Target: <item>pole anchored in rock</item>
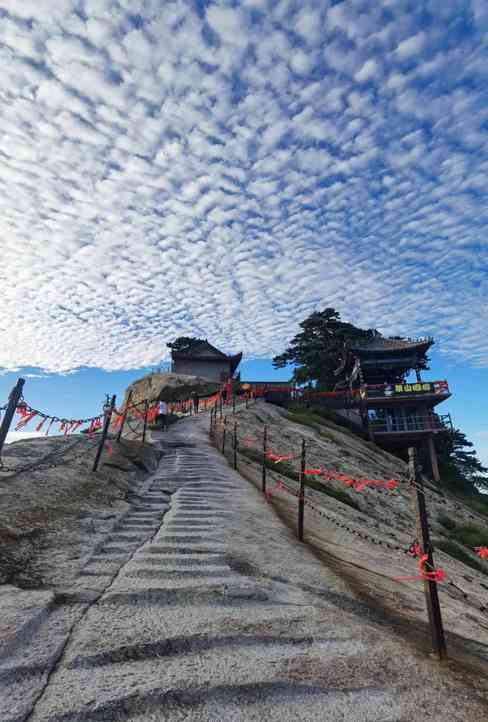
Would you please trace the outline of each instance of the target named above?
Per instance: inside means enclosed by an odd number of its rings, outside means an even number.
[[[23,388],[25,381],[23,378],[19,378],[15,386],[10,393],[7,407],[3,421],[0,427],[0,457],[14,415],[19,402],[22,397]]]
[[[100,441],[94,463],[93,467],[93,471],[96,472],[97,471],[102,452],[104,447],[108,432],[110,424],[113,411],[115,407],[116,396],[113,395],[110,403],[104,406],[104,422]]]
[[[301,452],[301,457],[299,477],[299,482],[298,513],[298,537],[299,541],[303,542],[304,536],[304,517],[305,495],[305,479],[306,457],[306,450],[305,439],[302,439]]]
[[[422,554],[427,555],[426,564],[427,571],[434,571],[433,550],[431,542],[425,498],[423,481],[419,471],[417,459],[417,451],[415,447],[409,447],[409,473],[416,495],[417,511],[422,540]],[[437,582],[433,579],[427,578],[424,582],[425,595],[433,648],[439,659],[443,660],[447,658],[447,652],[437,586]]]
[[[127,400],[124,411],[123,412],[123,416],[122,420],[117,436],[117,441],[120,442],[127,416],[130,404],[132,397],[132,390],[130,390],[128,395]]]

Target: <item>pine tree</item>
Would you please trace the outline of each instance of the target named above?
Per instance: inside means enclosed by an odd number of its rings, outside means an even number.
[[[465,434],[460,429],[454,429],[452,434],[437,435],[435,441],[438,454],[439,468],[442,481],[454,491],[466,495],[477,495],[480,488],[488,489],[488,468],[483,465],[478,458],[472,442],[467,439]]]
[[[344,354],[347,342],[361,338],[373,337],[378,333],[373,330],[363,330],[349,323],[341,321],[339,312],[330,307],[318,312],[314,312],[300,324],[302,331],[293,338],[284,353],[274,357],[273,364],[275,368],[283,368],[290,364],[296,364],[292,379],[297,383],[316,382],[318,389],[324,390],[333,389],[340,378],[333,373],[339,366]]]
[[[191,337],[179,336],[172,342],[165,344],[173,351],[180,352],[184,352],[188,351],[196,345],[201,343],[202,339],[199,339],[195,337]]]

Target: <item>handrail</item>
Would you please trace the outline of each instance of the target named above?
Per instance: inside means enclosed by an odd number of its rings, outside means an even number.
[[[375,433],[379,433],[384,432],[388,433],[401,432],[424,431],[449,430],[442,417],[416,416],[411,416],[407,418],[391,418],[390,420],[382,419],[370,419],[370,426]]]

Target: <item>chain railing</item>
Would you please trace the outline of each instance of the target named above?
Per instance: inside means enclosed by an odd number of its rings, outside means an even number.
[[[239,465],[244,461],[257,464],[261,471],[261,488],[266,500],[272,500],[275,495],[285,494],[292,499],[296,499],[297,511],[296,533],[300,542],[305,539],[306,515],[308,511],[359,538],[384,548],[403,554],[408,554],[417,560],[418,569],[417,574],[407,577],[398,577],[396,581],[422,581],[426,587],[427,605],[433,648],[440,660],[447,656],[437,587],[438,583],[445,583],[460,591],[466,599],[470,595],[434,564],[434,548],[431,541],[426,502],[429,498],[438,503],[447,503],[446,499],[426,489],[417,460],[417,453],[414,447],[409,449],[410,459],[408,472],[389,479],[355,479],[341,472],[323,468],[310,461],[316,441],[298,437],[295,448],[288,448],[272,443],[269,424],[262,423],[262,429],[249,431],[246,419],[220,417],[216,408],[210,415],[210,435],[214,444],[228,459],[234,469],[239,471]],[[339,482],[358,492],[368,488],[380,494],[396,495],[404,489],[413,495],[416,507],[417,525],[421,537],[419,542],[416,529],[413,541],[406,545],[400,544],[395,535],[390,534],[391,539],[380,539],[350,523],[339,519],[331,513],[327,506],[310,497],[306,490],[318,491],[317,483],[325,484],[331,481]],[[488,559],[488,548],[478,547],[472,549],[481,559]],[[473,602],[482,613],[488,611],[487,604],[479,602],[475,595]],[[270,484],[269,474],[271,470],[276,472]]]

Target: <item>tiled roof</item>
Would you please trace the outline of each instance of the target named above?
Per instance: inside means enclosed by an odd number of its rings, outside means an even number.
[[[372,339],[367,339],[360,341],[355,341],[351,348],[353,350],[384,351],[406,349],[419,349],[427,350],[434,342],[433,337],[428,337],[413,339],[409,338],[403,339],[388,338],[382,336],[378,336]]]

